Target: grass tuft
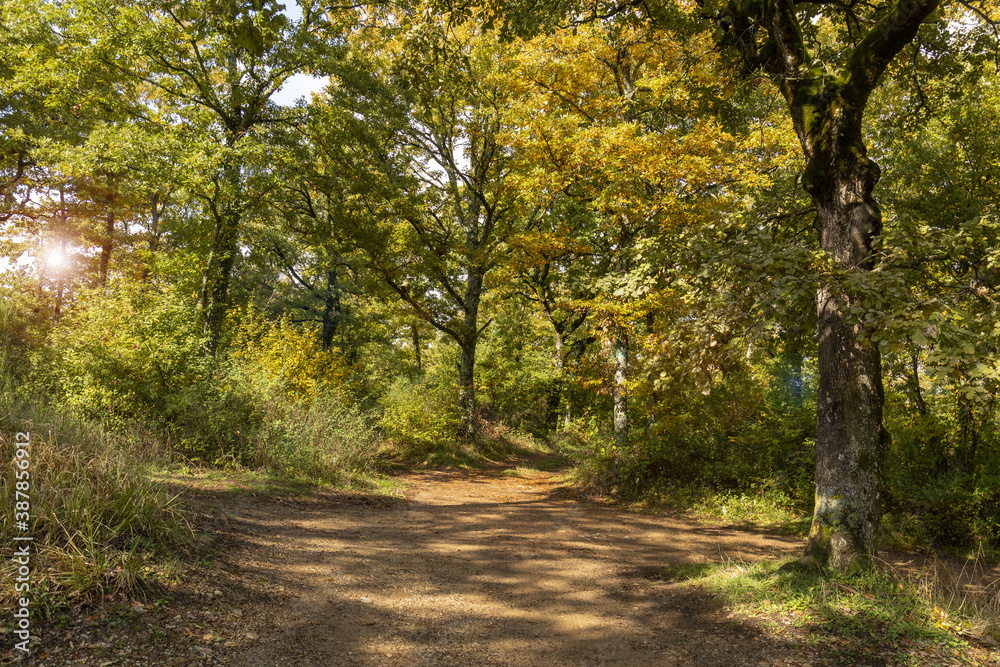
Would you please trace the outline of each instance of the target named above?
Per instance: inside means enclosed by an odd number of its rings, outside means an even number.
[[[141,599],[159,594],[157,562],[168,559],[172,550],[193,543],[193,533],[177,503],[155,482],[148,478],[144,464],[126,443],[109,435],[99,427],[52,408],[43,398],[20,395],[9,388],[0,391],[0,457],[4,467],[0,497],[0,515],[14,517],[16,498],[14,484],[15,433],[30,432],[30,516],[28,529],[22,533],[33,538],[31,557],[31,597],[34,610],[47,618],[54,610],[78,600],[119,594]],[[16,564],[12,560],[12,541],[0,546],[0,579],[10,581]],[[9,604],[14,597],[14,587],[3,587],[0,601]]]
[[[743,615],[778,633],[798,633],[804,641],[821,644],[847,662],[879,660],[894,664],[930,664],[926,660],[972,660],[974,664],[1000,664],[1000,656],[995,662],[977,663],[982,648],[996,646],[997,614],[996,586],[970,586],[970,571],[957,573],[950,568],[909,575],[882,563],[868,571],[847,576],[822,569],[780,568],[781,563],[731,560],[719,565],[699,566],[702,571],[681,567],[668,578],[715,591],[725,597],[736,613]]]

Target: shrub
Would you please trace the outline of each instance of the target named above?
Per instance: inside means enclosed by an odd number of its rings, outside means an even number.
[[[435,383],[432,379],[410,380],[399,378],[392,384],[383,400],[383,409],[380,424],[385,439],[392,448],[407,456],[421,456],[438,449],[447,450],[457,446],[456,436],[461,422],[455,398],[457,391],[452,385]]]
[[[13,519],[15,498],[12,470],[17,432],[30,432],[30,524],[25,534],[33,537],[34,553],[31,598],[44,615],[73,597],[95,597],[115,592],[144,597],[158,588],[154,567],[157,559],[165,560],[173,550],[191,542],[192,534],[181,511],[157,484],[148,479],[134,446],[97,425],[66,413],[40,397],[29,395],[6,378],[0,392],[0,459],[6,469],[0,477],[0,513]],[[0,544],[0,569],[6,582],[15,565],[10,557],[11,543]],[[14,587],[4,587],[0,600],[9,601]]]
[[[97,292],[80,295],[81,305],[69,313],[52,332],[48,345],[36,353],[36,366],[69,407],[84,417],[115,421],[153,418],[168,421],[187,411],[192,403],[200,402],[199,388],[211,374],[211,363],[204,353],[204,342],[191,300],[170,289],[158,290],[151,285],[119,284],[106,294]]]

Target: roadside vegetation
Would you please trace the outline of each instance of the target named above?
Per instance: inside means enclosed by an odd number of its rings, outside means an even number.
[[[883,561],[869,571],[850,575],[794,567],[794,563],[727,561],[717,564],[684,564],[665,568],[660,575],[666,580],[712,591],[722,596],[736,616],[749,619],[780,636],[792,636],[808,643],[828,646],[843,658],[853,662],[907,665],[948,664],[997,664],[1000,658],[994,651],[1000,647],[1000,607],[997,600],[997,578],[983,578],[993,565],[973,557],[963,564],[931,558],[900,568]],[[993,654],[993,661],[968,663],[970,649],[980,656]]]
[[[905,633],[915,641],[994,641],[997,633],[994,583],[960,595],[944,563],[982,572],[1000,560],[1000,138],[1000,20],[995,2],[753,3],[624,3],[562,27],[561,2],[512,13],[474,5],[446,13],[432,0],[405,2],[386,15],[381,6],[322,7],[312,0],[208,3],[191,0],[0,0],[0,453],[0,510],[6,539],[12,529],[15,433],[31,433],[31,533],[38,545],[34,603],[43,617],[82,599],[157,597],[199,540],[197,523],[168,492],[170,474],[224,475],[290,492],[315,485],[390,493],[393,466],[466,466],[517,458],[512,475],[529,476],[565,466],[565,479],[592,494],[725,525],[806,536],[826,568],[795,573],[728,562],[701,577],[740,605],[803,606],[803,622],[820,632]],[[941,558],[927,574],[862,571],[877,547]],[[289,101],[278,94],[291,80],[316,84],[316,96]],[[853,483],[852,521],[826,524]],[[10,540],[0,544],[0,574],[11,573]]]

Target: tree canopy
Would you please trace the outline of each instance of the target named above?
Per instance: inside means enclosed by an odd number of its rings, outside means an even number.
[[[803,564],[848,569],[871,564],[884,515],[919,514],[935,541],[1000,540],[1000,442],[997,431],[1000,156],[995,122],[1000,110],[999,10],[992,1],[800,2],[785,0],[592,3],[484,2],[457,7],[431,0],[331,6],[311,2],[164,0],[4,0],[0,8],[0,210],[5,371],[28,378],[71,409],[119,428],[138,419],[184,455],[214,463],[279,460],[268,438],[299,420],[315,432],[368,415],[389,452],[490,452],[512,432],[572,445],[587,480],[625,498],[653,497],[681,487],[734,493],[771,492],[814,517]],[[301,76],[323,82],[322,91],[288,106],[274,100]],[[962,530],[946,528],[948,513],[961,515]]]

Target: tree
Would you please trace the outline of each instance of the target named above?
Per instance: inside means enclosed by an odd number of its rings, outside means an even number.
[[[686,225],[715,220],[732,207],[744,170],[735,161],[742,151],[739,141],[704,113],[704,100],[713,96],[700,88],[708,66],[699,53],[710,49],[704,38],[673,35],[634,17],[618,16],[611,20],[563,30],[533,39],[522,48],[518,73],[523,98],[511,113],[510,141],[519,155],[521,187],[536,198],[540,210],[560,209],[559,200],[567,198],[586,208],[590,215],[576,218],[587,225],[581,232],[562,222],[562,235],[530,237],[540,270],[560,256],[580,256],[573,279],[585,285],[574,306],[578,312],[586,312],[590,326],[601,332],[609,358],[613,432],[619,451],[629,444],[629,395],[644,360],[639,357],[640,343],[653,321],[669,310],[678,293],[671,281],[678,263],[667,250],[670,237]],[[540,306],[548,305],[539,291]]]
[[[882,172],[867,155],[863,126],[870,96],[891,62],[916,36],[921,25],[937,8],[938,0],[902,0],[877,6],[796,4],[787,0],[767,0],[757,3],[730,2],[716,14],[724,46],[736,54],[745,74],[763,70],[781,91],[806,160],[800,183],[816,207],[821,249],[833,260],[832,271],[822,279],[816,293],[819,379],[817,402],[816,463],[816,506],[804,561],[844,569],[871,561],[883,505],[881,489],[889,438],[883,426],[884,395],[880,353],[875,329],[862,314],[871,307],[867,276],[875,267],[875,243],[882,228],[882,213],[872,194]]]
[[[356,58],[364,64],[329,90],[331,97],[314,139],[336,166],[353,176],[351,217],[344,220],[386,285],[420,318],[453,340],[459,347],[459,401],[463,438],[475,436],[475,369],[477,344],[489,322],[481,322],[480,309],[491,272],[501,263],[507,237],[523,220],[517,192],[509,184],[511,154],[499,140],[507,94],[501,72],[510,65],[494,33],[480,30],[473,22],[457,25],[416,11],[381,18],[374,29],[360,31],[355,37]]]
[[[275,0],[240,2],[233,0],[136,0],[126,3],[81,0],[79,22],[88,32],[103,61],[125,80],[145,86],[146,115],[155,123],[181,122],[192,134],[189,145],[201,154],[188,157],[194,167],[204,172],[204,187],[198,194],[212,223],[200,292],[201,313],[210,353],[217,350],[229,302],[232,278],[240,253],[241,225],[255,203],[246,182],[258,167],[253,160],[260,157],[259,132],[268,125],[289,119],[270,99],[289,77],[308,68],[313,57],[327,50],[316,36],[331,24],[310,2],[301,3],[302,18],[291,22]]]

